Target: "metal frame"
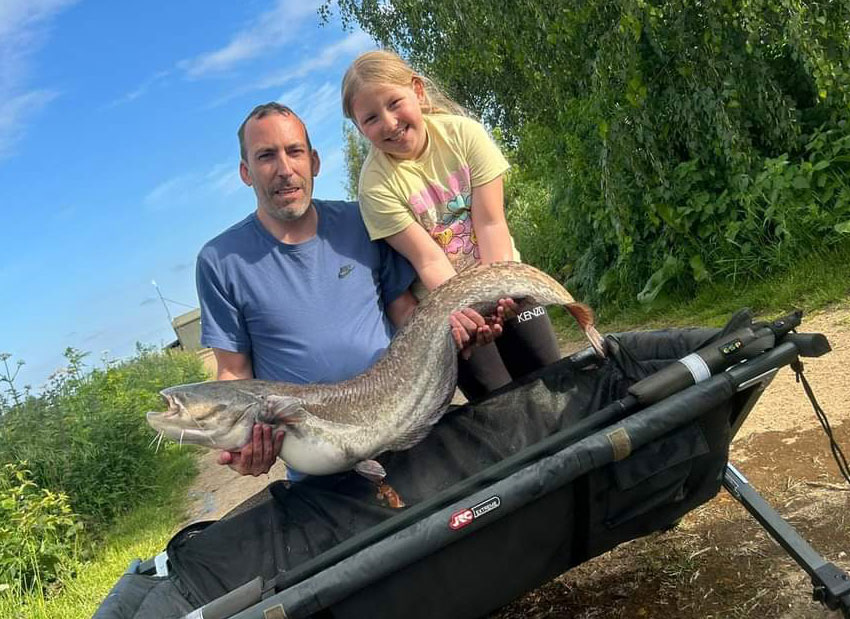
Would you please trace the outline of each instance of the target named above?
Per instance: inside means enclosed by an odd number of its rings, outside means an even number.
[[[732,463],[728,463],[724,473],[723,486],[757,521],[767,532],[811,578],[813,589],[813,598],[831,610],[841,610],[844,616],[850,619],[850,576],[844,571],[825,559],[762,497]],[[732,422],[732,436],[734,437],[763,392],[775,377],[779,368],[775,368],[741,384],[738,393],[747,398],[740,412]]]

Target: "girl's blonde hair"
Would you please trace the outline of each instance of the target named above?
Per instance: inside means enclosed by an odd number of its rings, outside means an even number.
[[[445,95],[439,87],[430,79],[414,71],[409,64],[394,52],[387,50],[379,50],[364,53],[355,59],[344,75],[341,92],[344,116],[354,122],[352,106],[354,96],[366,84],[387,84],[410,87],[413,81],[418,80],[423,86],[425,100],[421,105],[422,112],[426,114],[444,113],[468,116],[464,108]]]

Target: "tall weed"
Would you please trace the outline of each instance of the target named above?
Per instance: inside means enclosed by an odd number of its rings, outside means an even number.
[[[32,588],[38,583],[52,580],[57,576],[62,565],[75,555],[80,527],[69,505],[67,496],[37,486],[32,480],[31,472],[25,468],[27,462],[17,463],[7,463],[0,468],[0,585],[12,586],[19,585],[26,590]]]
[[[153,434],[145,420],[145,411],[161,408],[160,390],[171,385],[204,380],[206,376],[200,360],[192,353],[174,352],[164,353],[140,347],[132,360],[89,370],[84,363],[86,355],[74,349],[66,350],[67,367],[53,376],[41,396],[12,391],[15,383],[7,365],[6,397],[0,408],[0,464],[6,464],[7,476],[19,481],[0,484],[0,498],[7,507],[25,500],[35,518],[46,518],[43,524],[57,530],[69,520],[74,527],[85,526],[86,539],[90,541],[120,514],[143,500],[158,484],[160,469],[174,459],[183,459],[172,446],[165,446],[158,454],[149,446]],[[45,576],[52,576],[51,557],[60,555],[52,542],[37,548],[35,563]],[[30,535],[24,527],[10,527],[4,534],[5,544],[29,548]],[[26,580],[23,569],[19,566],[16,573]]]

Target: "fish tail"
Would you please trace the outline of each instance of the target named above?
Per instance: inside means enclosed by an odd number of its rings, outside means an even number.
[[[595,351],[600,357],[605,358],[604,339],[595,327],[595,318],[592,309],[587,305],[580,303],[569,303],[565,307],[575,319],[581,329]]]

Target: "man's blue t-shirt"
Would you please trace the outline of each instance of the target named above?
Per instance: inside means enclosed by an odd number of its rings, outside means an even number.
[[[296,383],[338,382],[363,372],[382,356],[394,332],[384,308],[409,287],[416,275],[409,263],[383,242],[370,242],[356,202],[313,201],[318,213],[317,236],[301,244],[292,245],[279,242],[262,225],[254,213],[208,242],[199,253],[197,264],[197,284],[202,313],[202,345],[251,355],[255,378]]]

